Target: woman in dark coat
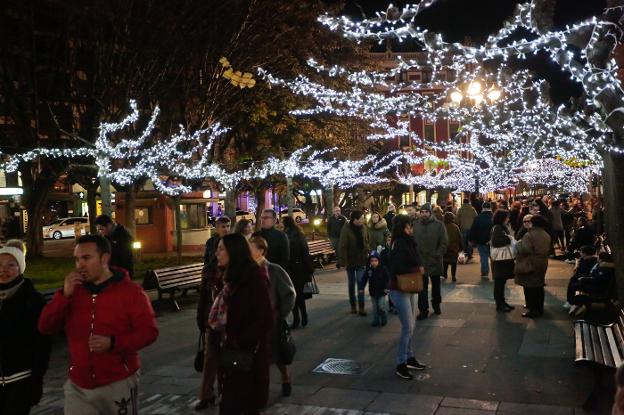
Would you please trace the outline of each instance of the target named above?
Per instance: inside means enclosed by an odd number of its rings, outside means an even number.
[[[308,318],[303,290],[304,285],[311,280],[314,269],[310,258],[309,249],[304,233],[291,216],[283,218],[284,231],[288,237],[290,248],[290,259],[289,266],[287,270],[295,288],[296,294],[296,298],[295,305],[293,309],[293,323],[291,328],[306,327],[308,323]]]
[[[416,248],[416,243],[412,235],[413,230],[410,217],[403,215],[397,215],[393,220],[393,229],[391,241],[390,266],[389,296],[395,306],[401,325],[401,332],[398,346],[397,365],[394,373],[401,378],[409,380],[414,379],[409,370],[424,370],[426,366],[418,361],[414,356],[412,344],[413,338],[415,304],[414,294],[400,291],[397,285],[397,275],[420,271],[424,276],[424,269]]]
[[[50,354],[50,342],[49,337],[41,335],[37,328],[38,320],[45,301],[42,295],[36,291],[30,279],[23,276],[26,265],[22,241],[9,241],[5,247],[0,250],[0,360],[1,376],[5,379],[0,389],[0,414],[28,414],[31,407],[37,404],[41,398],[43,389],[43,378],[48,366]]]
[[[544,311],[544,293],[545,277],[548,266],[548,257],[550,253],[551,245],[551,238],[549,234],[545,229],[548,225],[547,221],[542,217],[538,215],[531,218],[531,227],[528,231],[516,245],[517,251],[516,262],[514,270],[516,284],[524,287],[525,299],[528,311],[522,314],[523,317],[534,318],[543,315]]]
[[[247,240],[240,234],[230,234],[220,239],[216,253],[217,264],[223,271],[225,285],[216,298],[210,312],[208,323],[211,330],[210,338],[219,362],[218,377],[221,392],[220,415],[260,414],[260,410],[266,406],[268,400],[270,356],[271,351],[270,336],[273,323],[273,312],[269,292],[269,279],[266,268],[259,266],[252,258]],[[228,359],[233,353],[242,354],[252,358],[251,366],[248,371],[243,367],[232,367],[233,358]]]
[[[505,297],[505,286],[507,279],[513,278],[514,264],[515,262],[513,257],[498,260],[493,256],[491,261],[494,284],[494,296],[496,303],[496,310],[499,312],[509,312],[515,308],[507,303]],[[490,247],[495,248],[510,247],[510,252],[512,252],[511,245],[513,241],[513,237],[509,228],[510,214],[508,210],[498,210],[494,213],[493,220],[493,227],[491,232]]]

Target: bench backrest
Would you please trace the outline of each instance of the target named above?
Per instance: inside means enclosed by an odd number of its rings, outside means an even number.
[[[158,288],[162,289],[195,282],[199,283],[202,277],[203,263],[195,263],[187,265],[152,270],[148,270],[143,283],[144,289],[149,289]]]
[[[325,249],[332,248],[331,243],[328,239],[324,239],[326,240],[318,240],[308,241],[308,246],[311,252],[312,250]]]

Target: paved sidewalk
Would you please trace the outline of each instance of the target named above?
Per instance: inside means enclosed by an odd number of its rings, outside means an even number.
[[[572,266],[552,260],[548,273],[545,318],[528,320],[521,317],[523,298],[521,288],[508,281],[508,300],[518,308],[509,314],[495,313],[491,281],[481,281],[477,263],[459,266],[457,284],[442,282],[442,314],[415,324],[414,340],[416,357],[429,366],[411,382],[394,376],[396,347],[400,326],[397,318],[392,315],[387,326],[382,328],[370,328],[370,316],[365,318],[348,314],[345,271],[332,269],[319,272],[317,279],[321,293],[308,302],[310,325],[294,332],[298,349],[296,361],[291,367],[293,378],[293,395],[289,398],[281,398],[278,372],[273,368],[270,407],[266,413],[271,415],[294,414],[512,414],[580,414],[579,407],[591,389],[591,373],[573,366],[574,345],[572,321],[561,306]],[[190,295],[181,302],[182,312],[173,312],[166,303],[157,311],[161,333],[157,342],[142,352],[143,367],[140,390],[141,414],[192,414],[200,377],[192,368],[197,335],[194,316],[197,296]],[[33,414],[61,414],[63,404],[62,385],[65,379],[67,357],[63,339],[59,338],[55,345],[43,399]],[[339,375],[316,373],[311,371],[327,358],[353,359],[362,369],[360,375]],[[202,413],[213,414],[216,410],[210,409]]]

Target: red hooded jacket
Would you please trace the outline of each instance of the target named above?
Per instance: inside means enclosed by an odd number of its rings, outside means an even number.
[[[91,389],[121,380],[135,373],[140,367],[138,351],[154,342],[158,336],[158,330],[153,309],[149,299],[141,287],[130,280],[126,271],[119,268],[111,268],[114,274],[109,280],[97,286],[87,283],[77,286],[72,296],[68,298],[63,295],[62,289],[56,292],[52,300],[46,305],[41,314],[38,326],[41,333],[46,334],[56,333],[64,329],[67,337],[70,357],[69,379],[80,388]],[[88,342],[91,334],[114,337],[112,350],[101,353],[90,352]]]

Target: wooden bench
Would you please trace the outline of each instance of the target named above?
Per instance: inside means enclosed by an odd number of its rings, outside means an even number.
[[[194,289],[199,291],[202,277],[203,263],[193,263],[193,264],[152,270],[148,270],[144,278],[143,287],[145,290],[156,289],[158,293],[158,300],[161,301],[164,294],[169,294],[169,299],[176,310],[180,312],[180,307],[176,299],[176,294],[180,291],[182,296],[186,295],[187,291]]]
[[[579,365],[588,365],[595,371],[594,388],[584,404],[584,408],[590,408],[598,397],[599,393],[613,389],[613,374],[617,368],[624,363],[624,309],[619,309],[616,321],[608,325],[598,324],[583,320],[576,321],[574,326],[576,350],[575,363]]]
[[[333,248],[329,239],[320,239],[316,240],[308,241],[309,253],[312,258],[314,263],[319,265],[321,269],[324,268],[324,264],[328,263],[333,256],[335,256],[335,252]]]

